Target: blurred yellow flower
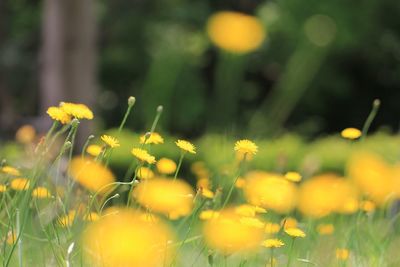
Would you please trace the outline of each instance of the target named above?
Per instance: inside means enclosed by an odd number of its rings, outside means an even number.
[[[172,160],[168,158],[162,158],[158,160],[156,164],[157,170],[160,174],[164,174],[168,175],[169,174],[173,174],[176,170],[177,166],[175,162]]]
[[[287,172],[284,177],[288,180],[293,182],[297,182],[301,181],[302,177],[298,172]]]
[[[279,248],[285,245],[283,241],[279,239],[267,239],[262,242],[262,246],[266,247],[267,248]]]
[[[282,225],[284,229],[293,228],[297,228],[298,224],[297,220],[296,219],[291,217],[287,217],[287,218],[282,219],[281,224]]]
[[[137,170],[137,174],[138,178],[143,179],[150,179],[154,177],[154,172],[150,169],[146,167],[141,167]]]
[[[83,104],[71,103],[65,102],[61,102],[60,104],[60,108],[66,113],[69,115],[78,119],[86,119],[90,120],[94,117],[92,112],[87,106]]]
[[[139,161],[146,162],[149,164],[153,164],[156,162],[155,157],[149,154],[146,150],[139,148],[133,148],[131,151],[132,155],[136,157]]]
[[[76,157],[72,159],[69,168],[69,173],[76,181],[89,190],[93,192],[97,192],[101,190],[99,193],[105,194],[110,191],[113,187],[104,188],[109,184],[115,182],[115,177],[111,171],[106,167],[92,159],[86,158]]]
[[[29,187],[30,183],[28,179],[26,178],[16,178],[12,180],[10,186],[11,188],[18,191],[27,190]]]
[[[319,234],[320,235],[331,235],[334,231],[334,225],[332,224],[319,224],[317,227],[317,231]]]
[[[7,190],[7,186],[3,184],[0,184],[0,193],[5,192]]]
[[[17,131],[15,136],[17,141],[23,144],[25,144],[32,143],[34,140],[36,135],[36,131],[34,127],[30,125],[22,125]]]
[[[9,175],[16,176],[20,176],[21,174],[19,170],[13,167],[9,166],[5,166],[1,168],[1,172],[2,172]]]
[[[241,216],[249,217],[253,217],[256,216],[257,213],[264,213],[268,212],[264,209],[263,208],[247,204],[243,204],[233,208],[235,212],[235,213]]]
[[[256,17],[237,12],[227,11],[222,11],[213,15],[208,19],[207,28],[208,35],[213,43],[217,46],[225,50],[235,53],[246,53],[255,50],[260,47],[265,38],[266,34],[263,26],[259,20]]]
[[[153,133],[142,135],[140,138],[140,143],[143,144],[162,144],[164,143],[164,139],[163,138],[159,133],[153,132]],[[147,136],[147,140],[146,138]]]
[[[219,212],[214,210],[204,210],[200,212],[199,218],[202,220],[207,220],[218,217],[219,216]]]
[[[58,218],[58,222],[60,226],[64,228],[72,226],[73,222],[75,221],[76,215],[76,211],[74,210],[70,210],[67,214],[62,216]]]
[[[83,235],[82,241],[83,247],[84,257],[87,261],[86,266],[120,267],[125,266],[155,267],[162,266],[169,266],[172,260],[173,250],[170,245],[173,241],[173,236],[171,231],[165,224],[160,221],[156,221],[148,222],[141,219],[142,214],[134,211],[126,209],[117,211],[101,218],[97,221],[89,225]]]
[[[244,187],[246,182],[245,179],[241,178],[238,178],[235,184],[235,187],[238,188],[242,188]]]
[[[286,234],[287,234],[292,237],[297,238],[297,237],[304,238],[306,235],[301,229],[297,228],[288,228],[284,230]]]
[[[366,212],[373,212],[375,210],[376,206],[374,202],[367,200],[360,202],[360,209]]]
[[[239,153],[247,155],[254,155],[257,153],[258,149],[257,145],[253,142],[249,140],[245,139],[244,140],[240,140],[235,143],[234,150]]]
[[[186,216],[192,212],[194,192],[191,186],[186,182],[182,180],[175,180],[164,178],[154,178],[138,184],[133,191],[133,196],[140,204],[153,212],[155,212],[164,214],[172,219],[176,219],[182,216]]]
[[[239,220],[243,217],[237,215],[233,210],[229,209],[221,211],[218,217],[207,220],[203,227],[203,232],[205,240],[209,247],[215,249],[224,254],[230,254],[243,251],[249,251],[257,249],[263,238],[263,230],[259,228],[247,225]]]
[[[82,219],[84,220],[82,221],[92,222],[96,221],[100,219],[100,215],[96,212],[89,212],[89,213],[84,215]]]
[[[35,187],[37,188],[33,189],[32,193],[32,197],[40,199],[46,198],[50,198],[51,196],[51,194],[47,188],[43,187]]]
[[[278,233],[280,229],[280,225],[277,223],[266,222],[265,225],[265,229],[264,227],[265,233],[270,235]]]
[[[336,249],[336,257],[339,261],[340,260],[344,261],[348,259],[350,254],[349,250],[344,248],[340,248]]]
[[[114,137],[107,135],[103,135],[102,134],[101,139],[105,144],[111,148],[115,148],[120,146],[119,141]]]
[[[257,206],[273,210],[279,213],[289,213],[296,206],[297,193],[297,189],[295,185],[277,174],[273,174],[260,171],[254,171],[246,174],[246,182],[243,190],[248,203]]]
[[[263,229],[265,228],[265,223],[259,219],[258,218],[250,217],[243,217],[239,219],[240,223],[241,223],[250,227],[253,227]]]
[[[17,241],[17,235],[15,231],[9,231],[7,234],[6,242],[8,245],[12,245],[16,243],[15,242]]]
[[[206,198],[212,199],[214,196],[215,195],[214,192],[213,192],[207,188],[200,188],[201,195]]]
[[[187,141],[183,140],[177,140],[175,143],[182,151],[187,152],[194,154],[196,154],[195,147],[193,144]]]
[[[357,139],[360,137],[361,137],[362,133],[359,129],[353,128],[347,128],[341,131],[341,136],[344,138],[352,140]]]
[[[54,120],[61,122],[62,124],[66,124],[70,122],[71,120],[71,116],[68,114],[62,109],[58,107],[56,107],[52,106],[54,107],[49,107],[47,110],[47,114]]]
[[[101,146],[97,145],[89,145],[86,150],[87,153],[92,156],[97,157],[101,153],[103,148]]]

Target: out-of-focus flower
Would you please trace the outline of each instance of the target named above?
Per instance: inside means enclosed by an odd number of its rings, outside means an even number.
[[[288,180],[293,182],[297,182],[301,181],[302,177],[298,172],[287,172],[284,177]]]
[[[360,209],[366,212],[373,212],[375,210],[376,206],[374,202],[367,200],[360,202]]]
[[[285,232],[285,233],[294,238],[304,238],[306,235],[301,229],[297,228],[288,228],[284,230]]]
[[[17,191],[21,191],[26,190],[29,188],[30,183],[28,179],[26,178],[16,178],[11,181],[10,186],[11,188]]]
[[[101,139],[105,144],[111,148],[115,148],[120,146],[119,141],[114,137],[107,135],[103,135],[102,134]]]
[[[211,199],[213,198],[215,194],[213,193],[215,192],[213,192],[207,188],[200,188],[200,192],[203,197]]]
[[[87,153],[92,156],[97,157],[101,153],[103,148],[101,146],[97,145],[89,145],[86,150]]]
[[[60,108],[66,113],[69,115],[78,119],[86,119],[90,120],[94,117],[92,112],[87,106],[83,104],[71,103],[65,102],[61,102],[60,104]]]
[[[10,231],[7,233],[6,242],[8,245],[12,245],[16,243],[15,242],[17,241],[17,235],[15,231]]]
[[[251,227],[255,227],[257,228],[264,229],[265,225],[265,223],[259,219],[258,218],[250,217],[243,217],[238,221],[243,224]]]
[[[78,157],[74,157],[70,163],[69,170],[70,176],[74,178],[76,181],[89,190],[93,192],[97,192],[105,194],[113,187],[106,188],[106,185],[110,184],[115,182],[115,177],[111,171],[106,167],[92,159]]]
[[[288,181],[281,176],[260,171],[254,171],[246,174],[246,182],[244,188],[243,188],[245,196],[248,202],[253,205],[273,210],[279,213],[288,213],[295,207],[297,196],[297,189],[294,184]]]
[[[173,252],[172,246],[170,245],[173,241],[173,236],[170,229],[165,224],[160,221],[155,221],[149,222],[142,219],[142,214],[127,209],[125,210],[118,210],[110,215],[104,216],[94,223],[89,225],[83,235],[82,240],[84,256],[90,266],[102,266],[106,267],[123,266],[133,266],[154,267],[168,265],[171,263]]]
[[[361,137],[362,133],[359,129],[353,128],[347,128],[341,131],[341,136],[344,138],[352,140],[357,139],[360,137]]]
[[[320,235],[331,235],[334,231],[334,225],[332,224],[319,224],[317,227],[317,231],[319,234]]]
[[[207,220],[218,217],[219,216],[219,212],[214,210],[203,210],[205,211],[201,211],[199,217],[202,220]]]
[[[133,191],[133,196],[140,204],[153,212],[156,212],[164,214],[168,216],[172,219],[176,219],[182,216],[186,216],[192,211],[194,192],[189,184],[182,180],[175,180],[163,178],[154,178],[138,184]]]
[[[136,157],[139,161],[146,162],[149,164],[153,164],[156,162],[155,157],[149,154],[147,150],[142,149],[138,148],[133,148],[131,151],[132,155]]]
[[[141,179],[150,179],[154,177],[154,172],[150,169],[146,167],[140,167],[137,171],[137,176]]]
[[[195,146],[191,143],[187,141],[183,140],[178,140],[174,143],[184,152],[190,152],[188,153],[196,154],[196,150]]]
[[[51,197],[51,193],[49,191],[46,187],[36,187],[32,192],[32,197],[40,199],[49,198]]]
[[[244,187],[246,182],[245,179],[241,178],[238,178],[235,184],[235,187],[238,188],[242,188]]]
[[[47,113],[53,120],[58,121],[63,124],[66,124],[70,122],[71,120],[71,116],[68,114],[62,109],[58,107],[50,107],[47,109]]]
[[[242,154],[247,155],[247,154],[254,155],[257,153],[258,149],[257,145],[253,142],[249,140],[245,139],[244,139],[236,142],[234,148],[235,151]]]
[[[2,172],[9,175],[16,176],[20,176],[21,174],[19,170],[13,167],[9,166],[5,166],[1,168],[1,172]]]
[[[160,174],[167,174],[165,175],[173,174],[176,170],[177,166],[175,162],[173,160],[166,158],[162,158],[158,160],[156,164],[157,170]]]
[[[256,216],[257,213],[264,213],[268,212],[264,209],[263,208],[247,204],[243,204],[234,208],[235,213],[236,213],[241,216],[248,217],[252,217]]]
[[[277,223],[266,222],[265,225],[265,229],[264,227],[265,233],[270,235],[278,233],[280,229],[280,225]]]
[[[22,125],[17,131],[15,136],[17,141],[23,144],[28,144],[33,142],[35,138],[36,134],[36,131],[34,127],[30,125]]]
[[[282,219],[281,224],[282,225],[284,229],[292,228],[296,228],[298,225],[298,223],[296,219],[291,217],[287,217],[287,218]]]
[[[232,210],[228,209],[220,212],[219,216],[210,219],[205,222],[203,229],[204,237],[206,242],[211,248],[215,249],[224,254],[229,254],[244,251],[250,251],[256,249],[262,241],[263,235],[263,229],[246,224],[241,222],[242,217],[238,215]]]
[[[279,248],[285,245],[283,241],[279,239],[267,239],[262,242],[262,246],[266,247],[267,248]]]
[[[72,225],[75,220],[76,216],[76,210],[70,210],[67,214],[62,216],[58,218],[58,222],[60,226],[64,228],[69,227]]]
[[[349,250],[344,248],[340,248],[336,249],[336,257],[339,261],[340,260],[344,261],[348,259],[350,254]]]
[[[256,17],[237,12],[223,11],[215,14],[210,17],[207,24],[207,32],[212,42],[217,46],[225,50],[235,53],[245,53],[253,51],[260,47],[266,36],[264,28],[260,21]]]
[[[2,193],[6,191],[7,190],[7,186],[3,184],[0,184],[0,193]]]
[[[140,138],[140,143],[143,144],[162,144],[164,143],[164,139],[163,138],[159,133],[153,132],[153,133],[142,135]]]
[[[82,219],[84,220],[82,221],[92,222],[96,221],[100,219],[100,215],[96,212],[89,212],[89,213],[84,215]]]

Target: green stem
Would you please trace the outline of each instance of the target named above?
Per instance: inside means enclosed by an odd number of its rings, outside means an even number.
[[[243,167],[244,163],[246,160],[247,153],[245,153],[243,159],[241,160],[238,172],[236,175],[235,179],[230,188],[227,196],[221,208],[222,209],[224,209],[226,206],[233,192],[235,185],[243,170]]]
[[[175,172],[173,180],[175,181],[177,178],[178,173],[181,167],[185,153],[183,152],[181,152],[181,154],[177,168]]]
[[[84,158],[86,150],[89,145],[90,141],[94,138],[94,135],[90,135],[87,139],[84,145],[81,153],[81,157]]]
[[[143,163],[142,163],[138,165],[135,171],[135,174],[131,182],[130,183],[130,189],[128,195],[127,205],[125,206],[129,207],[131,203],[133,188],[134,188],[134,184],[136,180],[138,171],[143,165]]]
[[[295,239],[293,236],[292,240],[289,250],[288,259],[286,267],[290,267],[292,256],[292,254],[291,256],[293,250]]]
[[[22,247],[23,243],[22,242],[22,238],[20,226],[20,213],[18,208],[16,211],[16,234],[18,238],[18,256],[19,266],[21,267],[23,266],[22,259]]]
[[[120,133],[124,126],[129,115],[131,110],[135,103],[135,98],[133,97],[129,97],[128,102],[128,107],[126,111],[122,121],[118,129],[118,133]]]
[[[273,267],[273,261],[274,257],[273,259],[274,252],[274,250],[272,247],[271,250],[271,254],[270,263],[271,267]]]
[[[381,103],[379,99],[375,99],[373,102],[372,109],[363,126],[362,131],[362,135],[360,139],[360,141],[363,141],[367,135],[369,128],[377,114],[378,111]]]

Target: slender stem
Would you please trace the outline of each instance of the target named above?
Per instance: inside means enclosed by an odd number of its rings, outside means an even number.
[[[150,133],[153,133],[157,125],[163,110],[163,106],[159,106],[158,105],[157,110],[156,116],[154,120],[151,128]]]
[[[19,266],[21,267],[23,266],[22,259],[22,238],[20,226],[20,214],[19,209],[16,209],[16,234],[18,241],[18,254]]]
[[[238,172],[236,175],[235,179],[230,188],[227,196],[221,208],[222,210],[226,206],[232,194],[236,183],[242,172],[243,167],[244,163],[246,160],[247,153],[245,153],[243,159],[241,160]]]
[[[131,110],[134,105],[134,104],[135,103],[131,104],[128,99],[128,107],[126,111],[122,121],[118,129],[118,133],[120,133],[122,130],[130,113]]]
[[[94,135],[90,135],[87,139],[82,149],[81,156],[83,158],[84,158],[86,150],[89,145],[90,141],[94,138]]]
[[[375,99],[373,102],[372,109],[363,126],[362,131],[362,135],[360,139],[361,141],[365,140],[365,136],[366,137],[371,124],[376,116],[379,109],[381,103],[379,99]]]
[[[173,180],[175,181],[177,178],[178,173],[181,167],[182,163],[185,153],[183,152],[181,152],[181,154],[177,168],[175,172]]]
[[[291,256],[293,250],[295,239],[293,236],[289,250],[288,259],[286,267],[290,267],[292,256],[291,258],[292,254]]]
[[[130,189],[128,195],[127,205],[125,206],[129,207],[131,203],[132,195],[133,190],[135,181],[136,181],[138,170],[143,166],[143,162],[141,163],[136,167],[135,174],[131,182],[130,183]]]
[[[274,256],[274,248],[271,248],[271,254],[270,263],[271,267],[273,267],[274,259],[273,254]]]

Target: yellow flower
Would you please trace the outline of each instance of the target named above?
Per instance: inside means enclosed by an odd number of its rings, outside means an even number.
[[[347,128],[341,131],[341,136],[344,138],[352,140],[357,139],[360,137],[361,137],[362,133],[359,129],[353,128]]]
[[[5,192],[7,190],[7,186],[3,184],[0,184],[0,193]]]
[[[58,107],[56,107],[52,106],[54,107],[49,107],[47,110],[47,114],[54,120],[61,122],[62,124],[66,124],[70,122],[71,120],[71,116],[68,114],[62,109]]]
[[[166,158],[162,158],[157,161],[156,166],[159,173],[164,174],[173,174],[176,170],[177,166],[175,162],[173,160]]]
[[[21,174],[19,170],[13,167],[9,166],[5,166],[1,168],[1,172],[2,172],[9,175],[16,176],[20,176]]]
[[[132,155],[136,157],[139,160],[143,162],[146,162],[150,164],[154,164],[156,162],[155,157],[149,154],[146,150],[138,148],[133,148],[131,151]]]
[[[193,144],[187,141],[183,140],[177,140],[175,143],[182,151],[187,152],[194,154],[196,154],[195,147]]]
[[[267,239],[262,242],[262,246],[266,247],[267,248],[279,248],[285,245],[283,241],[279,239]]]
[[[212,42],[217,46],[225,50],[235,53],[246,53],[257,49],[263,43],[266,34],[263,26],[259,20],[256,17],[237,12],[223,11],[215,14],[210,17],[207,24],[207,32]]]
[[[17,241],[17,235],[15,231],[9,231],[7,235],[6,241],[8,245],[12,245],[16,243],[15,242]]]
[[[345,261],[346,260],[349,258],[349,254],[350,254],[349,250],[344,248],[339,248],[337,249],[336,250],[336,258],[339,260]]]
[[[60,225],[60,226],[64,228],[72,226],[72,225],[74,221],[76,216],[76,211],[74,210],[72,210],[68,212],[69,213],[58,218],[58,222]]]
[[[114,137],[107,135],[102,135],[101,138],[102,141],[108,146],[112,148],[115,148],[120,146],[119,141]]]
[[[84,258],[88,261],[84,266],[102,266],[106,267],[139,266],[148,267],[169,266],[173,258],[173,246],[169,246],[173,241],[173,236],[171,231],[168,226],[160,221],[156,221],[148,222],[142,219],[142,214],[128,209],[121,209],[109,215],[101,217],[99,220],[89,225],[84,232],[82,240]]]
[[[263,230],[259,228],[247,225],[239,220],[243,217],[237,215],[233,210],[229,209],[220,212],[219,216],[210,219],[205,222],[203,229],[204,238],[209,247],[215,249],[224,254],[231,254],[235,252],[248,251],[257,249],[263,238]]]
[[[168,216],[172,219],[176,219],[182,216],[186,216],[192,211],[194,194],[193,190],[189,184],[182,180],[175,180],[163,178],[154,178],[138,184],[133,191],[133,197],[143,206],[154,212],[162,213]]]
[[[12,180],[10,186],[13,189],[19,191],[27,190],[29,187],[30,183],[28,179],[26,178],[16,178]]]
[[[267,212],[265,209],[251,205],[247,204],[243,204],[234,208],[235,212],[236,213],[241,216],[249,217],[253,217],[256,216],[257,213],[265,213]]]
[[[286,217],[288,218],[284,218],[281,222],[281,224],[284,228],[285,229],[292,228],[296,228],[298,224],[297,220],[296,219],[291,217]]]
[[[206,188],[200,188],[201,195],[206,198],[212,199],[213,198],[215,194],[210,190]]]
[[[210,210],[204,210],[203,212],[202,210],[199,216],[200,219],[203,220],[207,220],[218,217],[219,216],[219,212],[218,211]]]
[[[333,224],[320,224],[317,226],[317,230],[319,234],[320,235],[330,235],[334,232],[334,228]]]
[[[265,223],[260,220],[261,219],[250,217],[243,217],[239,219],[240,223],[241,223],[250,227],[253,227],[263,229],[265,228]]]
[[[266,224],[265,222],[265,229],[264,227],[265,233],[270,234],[274,234],[278,233],[280,229],[280,225],[276,223],[267,222]]]
[[[301,229],[297,228],[287,228],[289,229],[285,229],[285,232],[290,236],[295,238],[300,237],[300,238],[304,238],[306,235]]]
[[[90,120],[94,117],[92,112],[87,106],[83,104],[69,103],[65,102],[61,102],[60,104],[60,108],[66,113],[69,115],[74,117],[78,119],[86,119]]]
[[[89,145],[86,150],[87,153],[92,156],[97,157],[101,153],[103,148],[101,146],[97,145]]]
[[[163,144],[164,142],[164,141],[163,137],[159,134],[155,132],[152,133],[143,135],[140,138],[140,143],[143,144]],[[146,138],[147,136],[147,140]]]
[[[254,171],[246,174],[246,183],[243,189],[244,194],[248,202],[253,205],[273,210],[279,213],[288,213],[295,207],[297,196],[297,190],[296,186],[279,175],[258,171]]]
[[[18,129],[16,133],[16,140],[21,143],[24,144],[28,144],[34,141],[36,135],[36,131],[35,128],[30,125],[24,125]]]
[[[113,188],[105,186],[114,182],[115,182],[115,177],[111,171],[106,167],[95,161],[87,158],[75,157],[71,162],[69,168],[69,173],[76,181],[89,190],[93,192],[97,192],[101,189],[100,193],[105,194]]]
[[[246,182],[245,179],[241,178],[238,178],[235,184],[235,187],[238,188],[242,188],[244,187]]]
[[[253,142],[249,140],[245,139],[244,140],[240,140],[235,143],[234,150],[237,152],[244,154],[250,154],[254,155],[257,153],[258,149],[257,145]]]
[[[302,177],[298,172],[287,172],[284,177],[288,180],[293,182],[297,182],[301,181]]]
[[[96,221],[100,219],[100,215],[98,213],[94,212],[89,212],[89,213],[84,215],[83,217],[83,221],[92,222]]]
[[[366,201],[362,201],[360,204],[360,209],[366,212],[371,212],[375,210],[376,206],[374,202],[367,200]]]
[[[154,177],[154,174],[152,170],[146,167],[140,167],[137,172],[137,176],[141,179],[150,179]]]
[[[51,196],[51,195],[48,189],[44,187],[36,187],[32,192],[32,197],[41,199],[46,198],[50,198]]]

